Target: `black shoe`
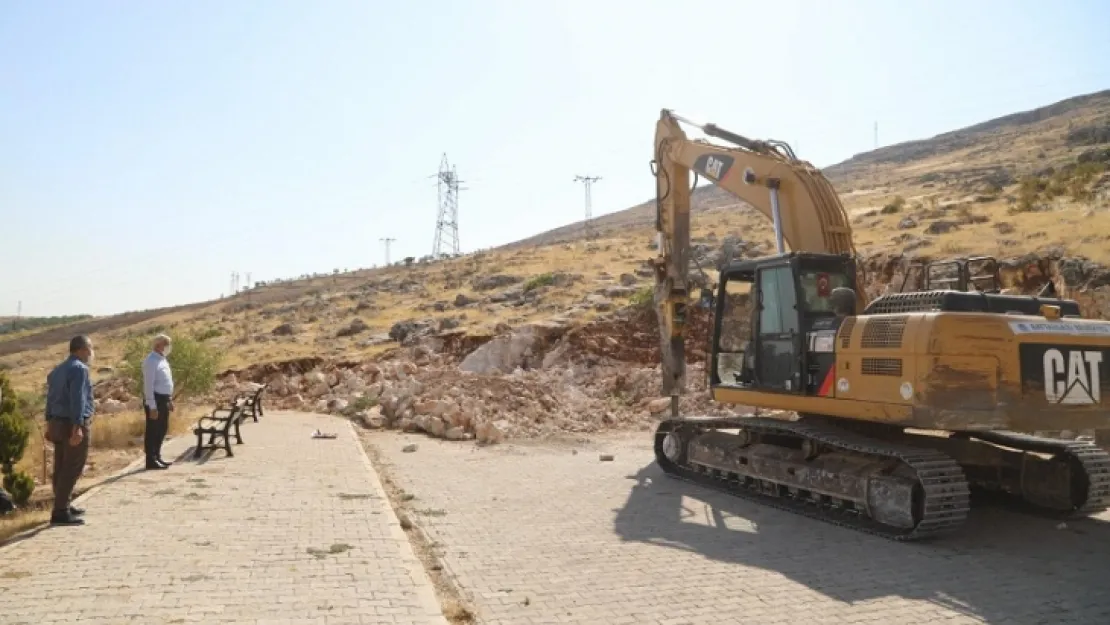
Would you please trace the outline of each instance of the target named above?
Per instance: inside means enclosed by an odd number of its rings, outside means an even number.
[[[81,518],[80,518],[67,511],[63,513],[52,513],[50,521],[51,525],[66,525],[71,526],[82,525],[86,522]]]
[[[80,516],[85,514],[85,509],[70,505],[68,509],[68,513],[72,516]]]
[[[160,456],[156,461],[160,464],[164,465],[166,467],[172,466],[173,462],[164,460]]]
[[[163,464],[158,463],[157,461],[149,458],[146,462],[145,468],[148,470],[164,470],[168,468],[168,466]]]

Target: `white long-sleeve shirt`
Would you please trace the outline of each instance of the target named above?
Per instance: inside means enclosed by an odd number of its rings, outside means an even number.
[[[168,360],[160,353],[153,351],[143,360],[142,367],[144,396],[145,404],[152,409],[156,409],[155,393],[167,395],[172,395],[174,389],[171,369]]]

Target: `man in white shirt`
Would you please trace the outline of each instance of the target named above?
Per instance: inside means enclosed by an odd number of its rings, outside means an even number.
[[[172,349],[170,336],[161,333],[153,339],[152,351],[144,360],[142,364],[144,399],[144,407],[147,419],[145,423],[144,446],[146,457],[146,470],[159,470],[168,468],[172,463],[164,461],[161,457],[161,447],[168,430],[168,419],[174,408],[172,399],[173,391],[173,379],[168,357]]]

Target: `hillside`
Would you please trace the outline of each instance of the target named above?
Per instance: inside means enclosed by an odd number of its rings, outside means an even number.
[[[654,202],[647,202],[594,220],[600,238],[584,242],[581,222],[496,248],[445,261],[399,266],[262,286],[223,300],[88,320],[0,342],[0,362],[21,389],[38,388],[50,366],[64,355],[65,340],[78,331],[92,333],[98,345],[98,393],[114,410],[137,409],[137,404],[112,377],[126,339],[159,331],[202,336],[224,355],[224,390],[245,380],[274,381],[277,404],[336,412],[379,413],[377,418],[404,419],[461,412],[454,425],[473,435],[480,423],[518,419],[500,429],[583,431],[636,420],[657,392],[654,320],[640,304],[650,298]],[[1110,94],[1109,90],[992,120],[963,129],[862,154],[825,169],[852,217],[858,247],[876,281],[868,287],[874,296],[900,275],[903,255],[943,257],[974,253],[994,254],[1005,261],[1008,286],[1030,290],[1050,279],[1081,301],[1087,314],[1110,316],[1110,205]],[[724,246],[747,257],[771,253],[771,223],[715,187],[700,187],[694,194],[693,234],[697,264],[711,280]],[[460,378],[459,367],[490,374],[477,380]],[[693,386],[700,380],[696,363],[688,377]],[[692,349],[704,349],[704,337],[691,340]]]
[[[1023,238],[1032,239],[1038,248],[1062,245],[1070,252],[1109,262],[1110,206],[1110,90],[1071,98],[1029,111],[1019,112],[927,139],[902,143],[859,154],[823,170],[840,195],[842,202],[854,219],[857,247],[866,252],[899,251],[906,246],[940,256],[974,253],[999,253]],[[604,236],[633,228],[650,229],[655,216],[653,199],[630,208],[598,217],[593,223]],[[692,194],[693,213],[741,206],[732,195],[704,182]],[[510,249],[570,241],[582,237],[582,222],[540,233],[505,247]],[[732,217],[737,227],[770,233],[764,216],[741,209]],[[1075,241],[1069,228],[1055,228],[1062,224],[1095,228],[1083,240]],[[880,212],[900,196],[905,203],[904,210]],[[1051,188],[1035,195],[1023,190],[1023,179],[1029,185]],[[1077,181],[1084,192],[1073,198],[1068,187]],[[977,248],[972,241],[999,241]]]

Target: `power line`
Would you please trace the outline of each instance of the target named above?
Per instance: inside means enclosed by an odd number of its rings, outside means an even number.
[[[592,184],[600,180],[601,176],[588,176],[576,175],[574,181],[584,183],[585,195],[585,219],[584,226],[586,239],[589,240],[595,237],[592,222],[592,203],[591,192]]]
[[[459,254],[458,218],[458,196],[461,182],[457,176],[457,171],[454,166],[450,166],[444,152],[437,177],[438,193],[438,205],[436,229],[434,240],[432,256],[438,258],[445,253],[453,255]]]
[[[392,242],[396,241],[396,238],[385,237],[387,238],[380,238],[380,241],[384,243],[385,259],[385,266],[388,267],[390,263],[390,247]]]

